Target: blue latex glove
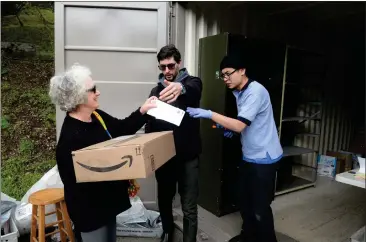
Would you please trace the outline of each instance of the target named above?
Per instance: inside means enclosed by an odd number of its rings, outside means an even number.
[[[199,108],[192,108],[188,107],[186,111],[187,111],[190,116],[190,117],[197,118],[202,118],[211,119],[212,117],[212,112],[211,110],[207,110]]]
[[[234,132],[225,128],[221,125],[217,123],[216,122],[216,127],[219,128],[221,128],[225,130],[224,132],[224,136],[227,138],[232,138],[234,136]]]
[[[235,134],[231,131],[227,131],[229,130],[225,131],[224,132],[224,136],[227,138],[232,138],[234,135]]]
[[[227,129],[225,128],[220,124],[216,123],[216,127],[218,128]]]

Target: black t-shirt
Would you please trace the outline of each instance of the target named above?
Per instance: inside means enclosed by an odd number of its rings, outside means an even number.
[[[71,220],[80,232],[89,232],[99,228],[112,220],[116,220],[116,215],[130,208],[131,206],[128,194],[129,181],[121,181],[92,182],[82,183],[76,183],[76,180],[71,152],[110,139],[110,138],[97,118],[92,114],[92,122],[84,122],[71,117],[67,114],[64,120],[56,150],[56,159],[60,176],[64,186],[65,196],[65,200]],[[124,135],[130,135],[136,133],[146,122],[147,116],[141,114],[138,109],[125,119],[117,119],[100,110],[96,110],[103,119],[112,137],[116,137]]]
[[[179,127],[165,121],[150,117],[145,127],[145,133],[168,131],[173,131],[176,151],[176,156],[182,160],[190,160],[196,158],[202,152],[200,132],[200,120],[191,117],[186,113]],[[199,108],[202,90],[202,82],[200,78],[191,76],[188,76],[181,81],[181,84],[185,87],[186,93],[179,96],[176,101],[169,104],[185,111],[189,107]],[[165,87],[160,83],[151,90],[150,97],[155,96],[159,97],[159,94]]]

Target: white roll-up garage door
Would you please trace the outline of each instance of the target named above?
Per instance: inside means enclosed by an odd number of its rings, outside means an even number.
[[[161,47],[167,44],[168,20],[168,2],[55,2],[55,65],[57,73],[62,72],[73,64],[78,63],[89,67],[101,93],[100,100],[100,108],[116,117],[123,118],[127,116],[141,105],[157,82],[158,73],[156,54]],[[154,177],[138,181],[142,187],[140,195],[146,206],[153,209],[157,208],[156,203],[156,185]],[[65,114],[57,109],[57,137],[58,137]]]

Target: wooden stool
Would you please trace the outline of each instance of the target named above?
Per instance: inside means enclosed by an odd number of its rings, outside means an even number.
[[[50,189],[46,189],[38,191],[30,195],[29,201],[32,205],[32,214],[31,231],[30,242],[45,242],[45,238],[54,234],[60,232],[61,241],[66,242],[66,238],[69,237],[70,242],[74,242],[74,237],[69,216],[67,210],[66,205],[64,199],[64,190],[61,188],[54,188]],[[56,213],[57,217],[57,221],[49,224],[45,224],[45,217]],[[54,226],[54,225],[58,224],[59,229],[58,229],[51,233],[45,234],[46,227]],[[52,212],[45,214],[45,205],[51,205],[54,204],[56,208],[56,210]],[[37,228],[37,220],[38,222],[38,241],[36,236]]]

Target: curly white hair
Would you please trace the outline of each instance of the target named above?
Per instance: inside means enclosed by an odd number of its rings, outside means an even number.
[[[87,92],[86,83],[87,79],[91,76],[91,72],[89,68],[80,65],[76,63],[64,73],[60,75],[53,76],[50,81],[49,95],[51,99],[54,104],[59,106],[62,111],[70,112],[76,109],[78,105],[85,103],[87,100]]]

